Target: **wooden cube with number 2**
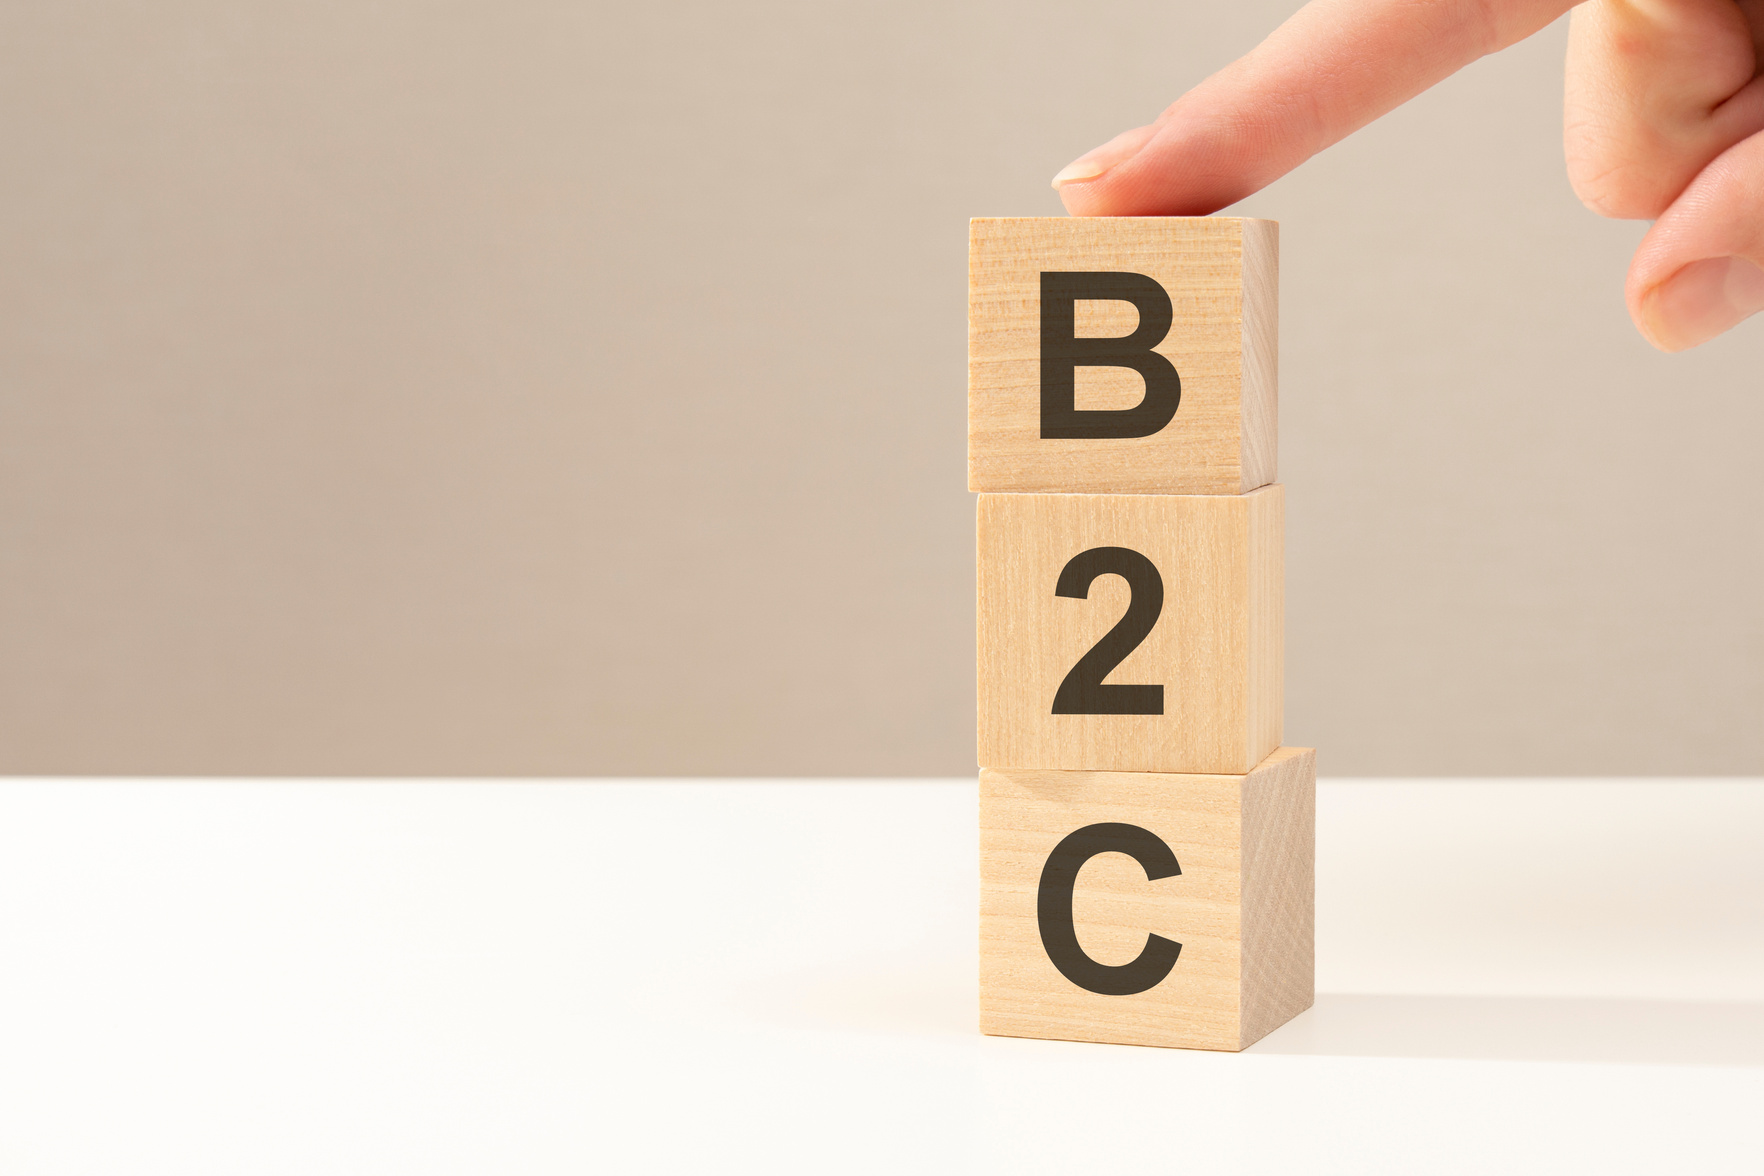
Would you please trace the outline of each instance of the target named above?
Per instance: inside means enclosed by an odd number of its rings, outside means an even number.
[[[1276,484],[1242,496],[983,494],[978,509],[979,761],[982,766],[1173,773],[1247,773],[1280,745],[1282,722],[1283,488]]]

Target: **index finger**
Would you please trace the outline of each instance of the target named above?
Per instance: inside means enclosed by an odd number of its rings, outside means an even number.
[[[1205,215],[1254,193],[1313,155],[1480,58],[1528,37],[1574,6],[1572,0],[1312,0],[1250,53],[1185,94],[1151,125],[1127,132],[1065,168],[1053,181],[1072,215]]]

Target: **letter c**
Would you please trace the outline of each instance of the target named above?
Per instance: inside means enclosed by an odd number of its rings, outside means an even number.
[[[1168,845],[1146,829],[1123,823],[1096,823],[1080,829],[1062,839],[1047,858],[1040,880],[1037,903],[1040,936],[1048,957],[1062,975],[1079,987],[1103,995],[1131,995],[1149,990],[1164,980],[1177,961],[1182,944],[1148,932],[1146,945],[1138,957],[1124,965],[1103,965],[1086,956],[1076,937],[1072,909],[1074,887],[1079,870],[1090,858],[1105,852],[1121,852],[1134,858],[1152,881],[1181,874],[1178,862]]]

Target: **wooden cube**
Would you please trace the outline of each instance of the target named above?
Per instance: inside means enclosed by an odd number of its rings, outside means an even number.
[[[1315,752],[1285,747],[1247,775],[1182,775],[987,769],[980,776],[981,890],[980,1029],[997,1035],[1240,1051],[1313,1003]]]
[[[981,494],[978,509],[979,762],[983,766],[1192,773],[1248,773],[1280,744],[1282,726],[1283,556],[1283,488],[1277,484],[1240,496]]]
[[[1148,218],[982,218],[971,221],[969,295],[969,489],[981,492],[1239,494],[1276,480],[1278,223],[1248,218]]]

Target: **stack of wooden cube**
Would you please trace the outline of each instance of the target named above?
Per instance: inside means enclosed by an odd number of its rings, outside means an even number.
[[[977,491],[982,1031],[1013,1036],[1239,1050],[1313,1003],[1314,752],[1281,747],[1283,654],[1283,488],[1276,482],[1277,223],[1237,218],[994,218],[970,223],[969,489]]]

